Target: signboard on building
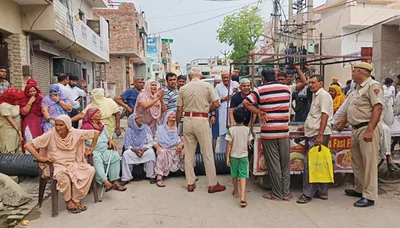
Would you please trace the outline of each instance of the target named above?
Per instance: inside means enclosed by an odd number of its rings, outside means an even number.
[[[198,59],[197,61],[197,65],[209,65],[209,60],[207,59]]]
[[[158,46],[157,37],[147,37],[147,56],[151,58],[152,60],[152,62],[158,62]]]

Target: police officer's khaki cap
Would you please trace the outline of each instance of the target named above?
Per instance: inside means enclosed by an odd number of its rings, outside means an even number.
[[[370,71],[374,70],[373,69],[372,65],[368,63],[364,62],[362,62],[357,64],[353,67],[355,68],[359,68],[364,69]]]

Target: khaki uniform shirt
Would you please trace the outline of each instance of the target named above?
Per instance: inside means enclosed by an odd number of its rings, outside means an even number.
[[[369,78],[357,86],[355,93],[353,97],[350,101],[349,108],[347,114],[348,118],[348,122],[352,125],[356,125],[365,122],[370,122],[372,115],[373,106],[377,104],[383,104],[383,88],[381,84],[371,78]]]
[[[210,109],[211,103],[219,100],[218,96],[211,84],[204,82],[196,78],[184,86],[180,88],[177,103],[177,107],[183,107],[183,112],[209,113]]]
[[[324,131],[324,135],[331,135],[332,131],[331,127],[329,123],[330,123],[333,117],[333,101],[331,95],[321,87],[318,91],[313,94],[311,107],[304,125],[304,132],[306,137],[312,137],[317,136],[321,124],[322,116],[323,112],[328,115],[328,119],[326,127]]]

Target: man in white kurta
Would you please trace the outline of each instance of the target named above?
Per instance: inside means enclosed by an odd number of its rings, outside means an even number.
[[[220,149],[220,153],[226,153],[226,150],[227,142],[225,138],[229,124],[228,112],[230,104],[230,100],[232,96],[234,93],[234,86],[230,78],[230,77],[229,73],[224,72],[223,74],[222,72],[222,81],[223,83],[218,84],[215,88],[216,92],[220,98],[220,107],[218,108],[219,116],[219,131]]]

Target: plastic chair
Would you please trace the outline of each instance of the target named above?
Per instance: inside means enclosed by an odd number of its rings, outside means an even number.
[[[52,204],[51,216],[54,217],[58,216],[58,192],[56,186],[58,181],[52,178],[54,174],[54,167],[53,163],[49,162],[47,163],[48,165],[50,170],[50,177],[46,178],[42,178],[42,170],[40,169],[39,193],[38,204],[40,208],[42,206],[44,194],[48,180],[49,179],[51,180],[51,202],[52,200],[51,206]],[[94,199],[95,203],[99,202],[97,185],[95,179],[96,178],[93,178],[89,192],[93,190]],[[93,155],[89,155],[87,159],[89,164],[93,167]]]

